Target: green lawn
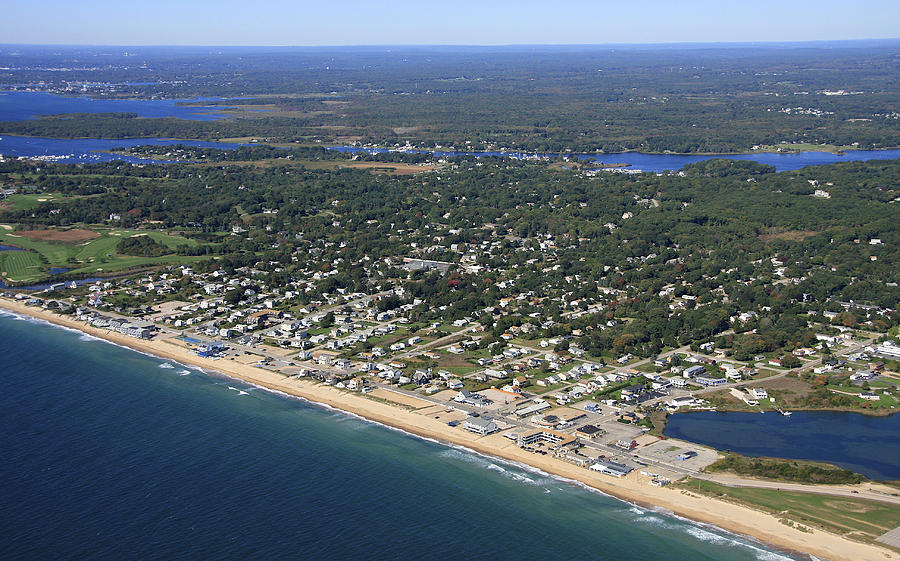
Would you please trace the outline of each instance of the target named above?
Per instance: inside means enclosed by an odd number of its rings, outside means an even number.
[[[4,251],[0,253],[0,270],[5,278],[28,281],[31,280],[38,280],[45,276],[45,267],[38,254],[27,251]]]
[[[440,363],[437,368],[439,370],[446,370],[452,373],[457,375],[462,376],[475,372],[479,368],[473,367],[451,366],[440,366]]]
[[[889,503],[817,494],[770,489],[728,487],[705,481],[699,483],[699,492],[706,494],[725,497],[769,511],[804,525],[817,526],[833,532],[841,533],[856,532],[861,537],[873,540],[884,533],[900,525],[900,507]],[[687,479],[682,485],[685,490],[698,491],[698,479]]]
[[[869,407],[878,409],[881,408],[892,408],[897,406],[900,402],[892,395],[882,395],[881,388],[875,387],[866,390],[861,387],[848,385],[848,386],[830,385],[826,388],[846,392],[844,395],[851,394],[850,396],[858,406],[862,406],[867,403],[870,404]],[[877,393],[881,398],[877,401],[868,401],[861,398],[857,397],[858,393],[869,391]]]
[[[45,202],[70,198],[62,194],[54,193],[36,193],[32,194],[18,194],[12,195],[3,200],[4,205],[14,211],[29,210]]]
[[[129,268],[166,263],[190,263],[206,258],[174,255],[158,257],[148,257],[121,255],[116,253],[116,246],[123,237],[138,235],[146,235],[155,241],[174,250],[179,245],[185,244],[193,246],[199,243],[195,240],[156,231],[113,229],[95,229],[101,236],[92,240],[70,243],[30,239],[10,230],[0,229],[0,244],[8,244],[27,250],[22,252],[16,251],[2,253],[16,255],[2,258],[3,276],[12,282],[30,282],[47,278],[46,267],[63,267],[72,269],[71,274],[92,274],[117,271]],[[41,262],[40,255],[45,259],[46,263]]]
[[[543,394],[554,391],[559,390],[563,388],[573,384],[575,382],[569,381],[563,381],[552,385],[543,387],[535,385],[529,386],[529,390],[536,394]]]

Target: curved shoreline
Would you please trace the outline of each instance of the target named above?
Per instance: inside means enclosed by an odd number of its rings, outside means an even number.
[[[844,413],[854,413],[870,417],[887,417],[896,414],[900,414],[900,409],[863,409],[841,408],[790,407],[787,407],[782,410],[789,412],[821,412]],[[758,414],[760,410],[725,407],[717,407],[713,412],[728,413],[751,413]],[[684,411],[679,411],[668,415],[709,412],[711,409],[689,409]],[[778,413],[778,410],[767,410],[763,413]],[[765,378],[759,381],[764,382]]]
[[[348,392],[302,379],[288,378],[280,374],[232,361],[207,359],[196,356],[186,348],[166,340],[142,340],[88,326],[71,318],[0,297],[0,307],[19,315],[34,318],[96,337],[142,353],[214,371],[250,384],[326,406],[442,444],[464,448],[483,455],[526,466],[565,480],[569,480],[625,501],[658,511],[662,509],[689,520],[714,526],[740,536],[747,536],[786,551],[802,552],[835,561],[852,561],[883,560],[896,555],[894,551],[874,545],[854,541],[817,529],[804,532],[782,523],[773,515],[747,507],[667,487],[650,487],[649,478],[636,472],[618,480],[569,464],[557,459],[528,453],[500,434],[480,437],[419,413],[370,399],[361,394]]]

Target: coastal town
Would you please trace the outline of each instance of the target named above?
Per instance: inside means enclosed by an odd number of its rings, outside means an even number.
[[[541,316],[533,317],[535,328],[512,327],[498,339],[506,344],[485,346],[487,318],[500,319],[529,297],[505,297],[504,303],[474,318],[422,323],[409,320],[411,297],[401,286],[376,292],[327,294],[294,312],[284,310],[292,295],[254,282],[253,268],[231,274],[196,272],[189,267],[169,267],[157,272],[126,279],[105,279],[68,288],[55,285],[38,292],[4,292],[0,306],[79,329],[116,342],[256,384],[330,404],[385,423],[582,480],[613,495],[665,505],[702,521],[703,515],[687,508],[683,482],[702,481],[708,484],[808,492],[809,485],[734,477],[704,470],[720,458],[719,450],[660,435],[666,414],[687,410],[746,409],[789,416],[780,385],[810,371],[846,374],[853,390],[832,390],[868,403],[870,394],[892,399],[896,374],[883,368],[900,350],[894,342],[862,330],[835,329],[822,322],[819,344],[796,354],[801,367],[789,370],[762,356],[740,362],[709,345],[695,352],[688,346],[643,359],[625,354],[609,361],[589,355],[574,345],[560,345],[572,336],[540,337]],[[815,493],[888,504],[900,502],[888,486],[869,483],[857,487],[815,485]],[[109,304],[120,294],[149,296],[153,302],[131,310]],[[253,292],[237,303],[229,303],[223,295],[234,289]],[[803,530],[821,547],[831,536],[807,528]],[[876,538],[893,548],[895,531]],[[196,287],[193,297],[179,300],[187,284]],[[678,500],[660,492],[674,485]],[[370,402],[369,406],[346,400],[341,395]],[[405,264],[415,270],[423,264],[409,259]],[[778,530],[766,538],[778,543]],[[875,315],[885,310],[856,310]],[[759,519],[756,533],[768,522]]]
[[[875,333],[830,324],[841,313],[823,312],[814,346],[790,352],[800,366],[786,368],[781,357],[758,356],[740,362],[713,344],[702,344],[696,352],[686,345],[644,360],[627,353],[608,361],[589,354],[572,342],[578,332],[540,337],[554,322],[538,312],[494,338],[488,330],[536,296],[515,290],[515,278],[504,281],[505,295],[493,306],[479,311],[479,317],[413,322],[410,312],[429,303],[413,297],[400,284],[373,294],[338,292],[321,294],[301,307],[291,305],[296,292],[312,285],[319,273],[287,286],[268,287],[254,280],[261,272],[249,267],[231,274],[197,272],[185,265],[133,278],[102,280],[76,287],[77,296],[47,298],[65,287],[51,286],[42,293],[5,293],[2,297],[69,316],[85,325],[142,340],[162,340],[193,353],[212,369],[224,361],[233,361],[289,377],[306,379],[438,419],[454,429],[485,437],[496,433],[530,453],[548,456],[616,478],[638,471],[650,485],[661,486],[686,477],[717,479],[703,470],[718,459],[716,450],[690,442],[661,438],[667,413],[695,410],[738,409],[789,415],[792,408],[782,392],[809,375],[846,376],[846,384],[828,391],[853,398],[858,407],[884,402],[892,410],[900,377],[884,365],[900,358],[900,345]],[[405,258],[395,264],[411,272],[450,267],[450,263]],[[118,295],[141,296],[149,303],[129,310],[114,305]],[[840,308],[873,317],[893,311],[845,303]],[[752,319],[756,314],[749,310],[729,319],[733,326]],[[242,292],[240,302],[222,296],[234,290]],[[623,296],[624,292],[608,290],[604,296]],[[194,296],[180,301],[176,296],[190,292]]]

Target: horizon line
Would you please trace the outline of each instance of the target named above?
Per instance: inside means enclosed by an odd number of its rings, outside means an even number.
[[[341,48],[498,48],[525,47],[570,47],[665,46],[758,45],[845,43],[880,42],[900,42],[900,36],[896,37],[835,39],[766,40],[710,41],[623,42],[597,43],[514,43],[492,44],[466,43],[377,43],[310,45],[296,44],[237,44],[225,45],[221,44],[157,43],[126,44],[106,43],[0,43],[0,48],[17,47],[80,47],[159,48],[163,47],[178,48],[268,48],[289,49],[293,48],[314,49]]]

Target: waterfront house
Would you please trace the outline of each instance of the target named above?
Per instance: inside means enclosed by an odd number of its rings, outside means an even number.
[[[679,396],[681,397],[676,397],[670,400],[666,401],[666,406],[670,408],[677,409],[681,407],[687,406],[691,406],[695,405],[697,401],[695,397],[689,396]]]
[[[496,432],[499,428],[497,424],[493,420],[483,417],[470,417],[465,420],[464,425],[465,429],[480,435],[483,436]]]

